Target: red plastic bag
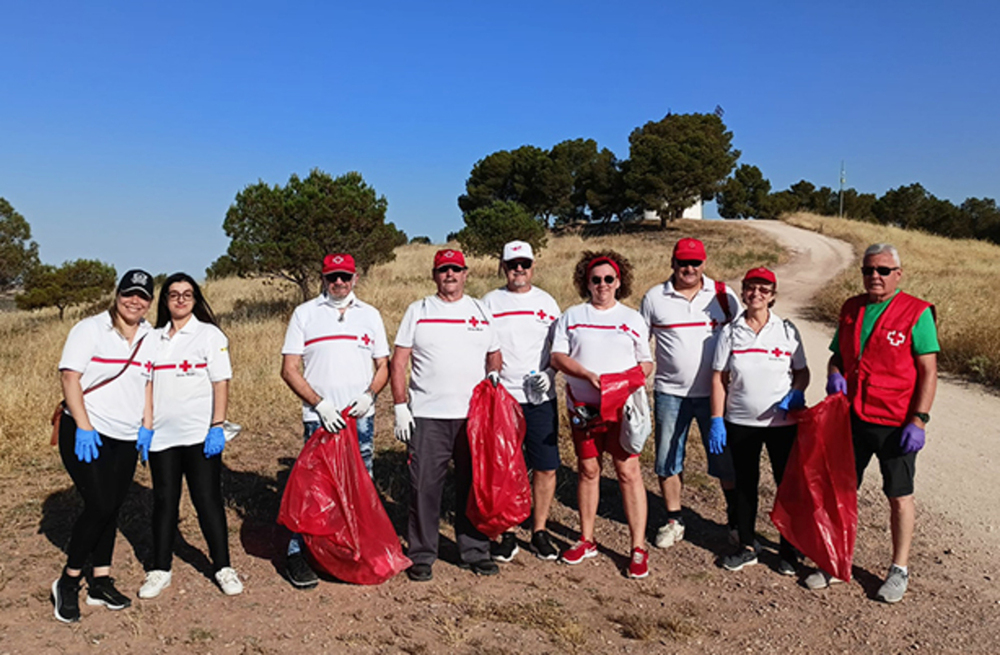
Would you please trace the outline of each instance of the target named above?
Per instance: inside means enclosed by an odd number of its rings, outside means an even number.
[[[827,397],[824,401],[800,414],[798,420],[798,432],[770,517],[782,535],[826,572],[842,580],[850,580],[853,554],[857,530],[857,482],[851,433],[849,400],[840,393]]]
[[[611,423],[619,421],[620,411],[628,398],[637,388],[645,386],[645,376],[638,365],[623,372],[604,374],[600,375],[601,393],[601,420]]]
[[[495,387],[485,379],[475,387],[470,403],[467,428],[472,465],[472,487],[467,503],[466,513],[473,526],[489,538],[494,539],[511,527],[524,521],[531,514],[531,494],[522,449],[526,426],[521,406],[501,384]]]
[[[411,565],[411,561],[404,555],[395,531],[364,464],[359,450],[355,419],[345,416],[348,425],[337,434],[330,434],[321,428],[313,434],[298,457],[287,482],[277,521],[295,532],[301,533],[314,560],[325,572],[343,581],[358,584],[380,584]]]

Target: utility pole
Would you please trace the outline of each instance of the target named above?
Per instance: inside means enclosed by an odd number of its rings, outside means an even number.
[[[844,161],[843,159],[841,163],[840,178],[839,203],[839,217],[843,219],[843,209],[844,201],[843,197],[844,191],[844,186],[846,181],[846,177]]]

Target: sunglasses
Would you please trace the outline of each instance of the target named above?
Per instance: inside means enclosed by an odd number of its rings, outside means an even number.
[[[863,276],[868,277],[872,276],[876,272],[883,277],[887,276],[892,272],[897,270],[901,267],[871,266],[862,266],[861,269]]]
[[[602,277],[597,275],[590,277],[590,281],[594,286],[599,285],[602,281],[608,285],[614,283],[617,278],[612,275],[606,275]]]
[[[743,287],[745,293],[751,293],[755,292],[759,293],[764,296],[772,295],[774,289],[768,285],[748,284]]]
[[[701,266],[704,262],[703,260],[691,259],[684,260],[676,260],[677,267],[680,268],[687,267],[696,268]]]
[[[532,260],[522,259],[518,259],[505,262],[508,270],[515,270],[519,268],[525,270],[531,269],[533,264]]]
[[[454,273],[458,273],[466,269],[456,265],[445,265],[437,268],[434,272],[441,273],[449,272]]]
[[[323,276],[328,283],[332,283],[336,281],[343,282],[348,282],[355,276],[351,273],[343,272],[334,272]]]

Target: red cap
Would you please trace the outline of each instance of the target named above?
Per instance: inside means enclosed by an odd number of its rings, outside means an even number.
[[[705,248],[703,244],[700,240],[692,238],[681,238],[675,245],[673,252],[673,258],[677,260],[698,260],[705,261],[707,258]]]
[[[466,269],[466,264],[463,251],[453,249],[444,249],[436,252],[434,258],[433,267],[435,270],[444,265],[456,265]]]
[[[748,270],[743,279],[743,282],[756,279],[766,281],[776,285],[776,276],[772,271],[764,267],[759,267]]]
[[[322,274],[325,275],[335,272],[347,272],[352,274],[356,273],[356,267],[354,258],[349,254],[336,254],[328,254],[323,261]]]

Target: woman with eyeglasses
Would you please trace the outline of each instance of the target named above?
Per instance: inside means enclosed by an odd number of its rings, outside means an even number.
[[[637,455],[626,453],[619,441],[621,422],[608,423],[600,420],[601,374],[625,372],[638,365],[648,377],[653,367],[646,324],[637,311],[618,302],[630,295],[633,276],[631,262],[613,250],[584,252],[574,271],[574,284],[585,302],[569,308],[555,324],[551,357],[551,366],[565,374],[574,446],[578,461],[578,500],[581,528],[580,540],[561,555],[563,563],[574,565],[597,555],[595,528],[602,458],[604,452],[611,456],[620,486],[631,538],[632,548],[628,574],[632,579],[648,576],[648,553],[645,542],[647,512],[646,495]]]
[[[154,598],[170,585],[174,538],[178,523],[182,478],[186,480],[213,566],[215,580],[227,596],[242,593],[243,586],[236,572],[230,565],[227,524],[221,488],[222,454],[226,442],[223,426],[226,417],[229,381],[232,376],[227,340],[198,284],[186,273],[174,273],[163,282],[158,300],[155,338],[157,348],[150,381],[146,391],[146,409],[137,446],[144,460],[148,457],[153,487],[153,565],[138,593],[142,599]]]
[[[65,407],[59,419],[59,447],[61,458],[83,500],[84,510],[73,525],[64,572],[52,585],[54,615],[58,620],[69,623],[80,620],[79,593],[83,568],[89,558],[93,567],[86,600],[87,604],[117,610],[128,607],[132,602],[115,588],[110,569],[117,529],[117,516],[132,481],[136,463],[136,441],[142,419],[146,378],[145,363],[151,358],[154,347],[150,326],[145,320],[153,295],[153,278],[148,272],[134,269],[125,273],[118,285],[114,301],[108,311],[82,320],[73,327],[66,340],[59,365]]]
[[[734,552],[722,558],[722,567],[734,572],[757,563],[759,548],[755,533],[762,448],[766,446],[775,483],[780,484],[796,435],[796,420],[791,411],[805,407],[804,392],[808,385],[810,376],[801,339],[795,325],[772,312],[776,294],[776,275],[766,268],[760,267],[746,272],[742,284],[742,300],[746,310],[735,320],[723,327],[714,354],[711,400],[711,440],[730,445],[735,470],[736,514],[739,543]],[[778,574],[795,575],[799,554],[782,536],[779,546]]]

